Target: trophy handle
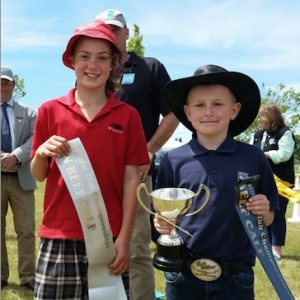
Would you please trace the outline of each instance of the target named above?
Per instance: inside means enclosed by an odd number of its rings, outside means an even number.
[[[155,215],[155,213],[148,208],[142,201],[140,197],[140,192],[143,188],[147,194],[147,195],[151,197],[151,194],[149,192],[145,183],[142,183],[138,185],[136,193],[138,200],[141,206],[149,213],[153,215]]]
[[[186,214],[186,216],[190,216],[195,214],[201,211],[206,205],[209,199],[210,195],[210,191],[208,187],[206,185],[202,184],[201,184],[198,189],[197,193],[193,196],[195,197],[199,195],[203,189],[205,190],[206,194],[205,199],[202,205],[195,211],[188,214]]]

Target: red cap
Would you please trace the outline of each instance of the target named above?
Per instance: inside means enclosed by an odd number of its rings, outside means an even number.
[[[82,36],[101,39],[109,41],[113,46],[119,54],[120,64],[121,62],[121,52],[116,43],[116,40],[114,35],[109,25],[108,25],[102,21],[98,20],[95,20],[90,23],[86,23],[82,25],[78,28],[74,30],[73,35],[69,41],[67,45],[67,47],[64,53],[63,54],[62,58],[64,65],[72,69],[74,69],[71,63],[70,58],[75,42]]]

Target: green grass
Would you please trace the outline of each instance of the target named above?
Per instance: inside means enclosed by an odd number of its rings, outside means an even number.
[[[292,223],[288,222],[286,245],[283,249],[283,254],[284,258],[278,263],[281,271],[296,299],[300,299],[300,283],[299,285],[300,276],[300,223]],[[33,293],[25,289],[20,287],[17,271],[17,248],[16,235],[14,231],[11,212],[9,211],[7,218],[7,241],[10,269],[9,285],[1,291],[1,299],[6,300],[33,300]],[[274,300],[279,299],[271,283],[258,260],[255,269],[255,289],[256,299],[261,300]],[[44,184],[39,184],[38,188],[36,191],[36,229],[38,231],[42,215],[42,207]],[[164,279],[163,272],[155,269],[156,279],[156,289],[163,292],[164,290]],[[291,217],[293,209],[293,204],[289,204],[287,214],[287,218]],[[155,249],[155,245],[150,244],[154,254]],[[38,237],[37,239],[37,246],[38,244]]]
[[[17,269],[18,259],[17,244],[16,235],[14,230],[12,216],[10,208],[7,217],[7,225],[6,229],[7,237],[7,247],[9,260],[10,276],[8,280],[9,285],[2,290],[1,291],[1,299],[6,300],[33,300],[33,293],[29,290],[20,286],[20,284]],[[42,213],[42,207],[44,188],[44,184],[39,184],[38,188],[35,192],[36,202],[36,233],[37,233],[41,221]],[[37,250],[39,240],[37,236],[36,243],[36,248]]]

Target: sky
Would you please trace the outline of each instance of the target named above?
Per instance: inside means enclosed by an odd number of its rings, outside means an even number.
[[[300,89],[300,4],[299,0],[179,0],[117,0],[113,1],[105,0],[50,0],[1,0],[1,64],[9,66],[18,77],[24,80],[26,96],[18,100],[36,109],[45,101],[64,95],[74,86],[75,78],[74,71],[64,66],[61,58],[74,29],[87,22],[92,21],[99,12],[109,8],[120,9],[126,18],[128,27],[133,35],[133,23],[139,26],[145,48],[145,55],[157,58],[166,66],[172,80],[191,76],[198,67],[208,64],[213,64],[221,66],[228,70],[242,72],[253,78],[261,89],[263,83],[268,88],[274,88],[282,82],[288,88],[293,87],[298,93]],[[181,138],[186,143],[190,138],[190,133],[180,124],[172,138]]]

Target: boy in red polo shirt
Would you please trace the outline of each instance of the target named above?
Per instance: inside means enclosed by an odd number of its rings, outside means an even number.
[[[136,197],[136,187],[140,183],[138,166],[149,163],[148,153],[139,115],[134,108],[116,99],[114,95],[119,86],[121,53],[115,42],[115,38],[108,25],[100,21],[94,21],[75,30],[63,55],[63,63],[75,71],[78,86],[70,90],[67,95],[44,103],[39,107],[31,154],[33,158],[31,166],[33,176],[39,181],[47,180],[44,201],[44,213],[39,234],[41,241],[36,274],[35,299],[88,299],[88,289],[87,274],[88,264],[83,233],[77,213],[69,192],[54,158],[68,156],[71,150],[68,141],[76,138],[80,139],[85,148],[102,192],[113,237],[116,256],[114,261],[108,266],[112,275],[123,275],[123,283],[128,282],[128,270],[130,258],[130,242],[137,204]],[[129,290],[127,284],[124,289]]]

